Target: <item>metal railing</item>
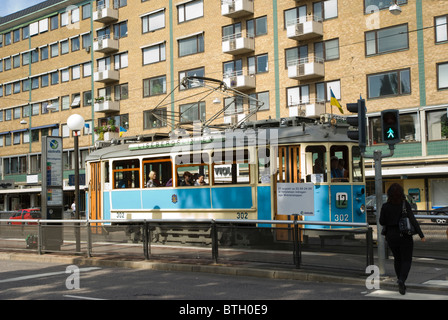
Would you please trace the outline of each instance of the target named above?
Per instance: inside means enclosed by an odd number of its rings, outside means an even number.
[[[211,219],[195,220],[170,220],[162,219],[140,220],[45,220],[41,219],[25,220],[1,219],[0,224],[0,249],[8,249],[12,242],[23,249],[25,237],[34,241],[34,246],[27,248],[41,254],[48,252],[86,254],[88,258],[97,255],[122,255],[143,257],[147,260],[159,257],[172,257],[188,259],[199,258],[214,262],[241,259],[278,264],[288,264],[300,269],[303,263],[303,250],[308,251],[312,245],[319,250],[334,243],[336,238],[358,239],[349,243],[356,242],[357,254],[360,254],[359,268],[373,264],[373,245],[372,228],[363,223],[351,223],[319,222],[295,220],[215,220]],[[192,236],[179,246],[171,244],[181,235],[186,233]],[[308,227],[336,227],[336,229],[305,230],[304,225]],[[325,243],[325,239],[331,239],[330,243]],[[365,265],[361,260],[365,254]],[[265,250],[271,250],[267,256]],[[276,239],[281,235],[282,240]]]

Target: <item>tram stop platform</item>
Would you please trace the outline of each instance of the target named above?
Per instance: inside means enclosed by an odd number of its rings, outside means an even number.
[[[339,254],[331,258],[333,267],[321,267],[328,258],[325,254],[313,254],[312,257],[307,257],[307,264],[298,269],[293,266],[284,266],[276,264],[250,262],[246,261],[227,261],[220,263],[215,263],[209,259],[179,259],[158,257],[150,260],[145,260],[134,256],[116,255],[98,256],[89,258],[82,256],[59,254],[48,254],[39,255],[31,253],[0,251],[0,260],[29,261],[66,264],[72,264],[81,266],[115,267],[154,270],[173,272],[201,272],[233,276],[261,277],[275,279],[286,279],[317,282],[340,283],[358,285],[366,285],[366,280],[373,285],[376,273],[346,268],[351,262],[351,255]],[[423,258],[414,257],[410,273],[406,285],[408,289],[421,290],[428,290],[443,293],[448,293],[448,260]],[[380,277],[380,287],[374,289],[387,289],[391,290],[397,288],[393,264],[393,256],[385,261],[385,274]],[[375,264],[378,261],[375,255]]]

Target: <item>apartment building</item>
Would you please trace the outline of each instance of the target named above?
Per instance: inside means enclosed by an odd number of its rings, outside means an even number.
[[[64,151],[64,204],[69,205],[73,196],[73,136],[66,124],[69,116],[76,113],[85,117],[86,126],[80,137],[81,177],[84,173],[83,160],[97,141],[111,139],[98,128],[105,124],[115,124],[122,137],[168,133],[173,129],[173,124],[207,119],[226,108],[221,121],[231,125],[251,109],[250,100],[211,95],[199,101],[197,95],[204,84],[200,82],[180,83],[185,76],[202,76],[222,80],[228,85],[264,103],[252,119],[262,119],[303,116],[319,119],[326,114],[341,114],[330,106],[330,88],[343,107],[361,96],[366,99],[368,118],[368,154],[377,149],[387,150],[379,133],[380,110],[400,109],[402,142],[396,146],[394,157],[382,161],[385,185],[398,181],[416,199],[419,209],[448,205],[448,116],[448,7],[445,0],[398,0],[402,13],[396,16],[388,10],[389,0],[329,0],[325,1],[297,0],[100,0],[50,0],[0,19],[0,166],[1,172],[0,207],[4,210],[40,205],[41,153],[42,136],[62,136]],[[367,160],[366,171],[370,181],[373,177],[373,163]],[[368,182],[368,193],[373,193],[373,183]]]

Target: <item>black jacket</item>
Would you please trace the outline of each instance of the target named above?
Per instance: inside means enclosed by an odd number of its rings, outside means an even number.
[[[380,219],[379,221],[381,225],[386,227],[387,232],[392,231],[390,232],[398,231],[398,222],[401,217],[402,213],[402,203],[398,204],[394,204],[387,202],[381,207]],[[411,223],[420,237],[421,238],[425,237],[424,236],[419,224],[415,218],[409,203],[406,201],[405,203],[407,211],[407,215]]]

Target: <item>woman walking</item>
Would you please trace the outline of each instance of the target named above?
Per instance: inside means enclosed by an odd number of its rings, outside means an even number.
[[[386,240],[394,256],[394,268],[398,281],[399,291],[403,296],[406,292],[405,282],[408,276],[411,267],[413,251],[413,240],[412,235],[405,234],[401,234],[399,228],[398,223],[402,215],[403,207],[403,201],[407,212],[407,216],[420,237],[422,241],[426,241],[424,235],[416,219],[408,202],[406,201],[403,189],[399,184],[395,183],[390,186],[387,192],[388,198],[387,202],[382,206],[380,216],[380,223],[385,230]]]

